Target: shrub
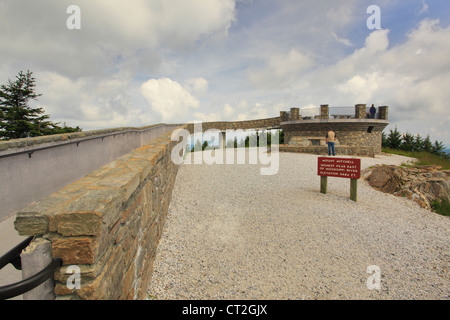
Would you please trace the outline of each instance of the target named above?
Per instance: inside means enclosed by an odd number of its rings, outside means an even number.
[[[449,199],[444,199],[440,200],[434,200],[431,205],[434,212],[446,216],[450,216],[450,203]]]

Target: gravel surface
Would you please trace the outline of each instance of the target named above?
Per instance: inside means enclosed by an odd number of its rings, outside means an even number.
[[[260,175],[260,165],[243,164],[209,165],[184,164],[180,167],[164,231],[158,248],[152,281],[148,292],[150,299],[397,299],[450,299],[450,293],[450,222],[449,218],[420,208],[415,202],[374,190],[363,180],[358,181],[358,202],[350,201],[350,179],[328,178],[328,195],[320,194],[320,179],[317,175],[317,156],[308,154],[280,153],[279,172],[272,176]],[[409,158],[391,155],[382,155],[375,158],[361,158],[362,169],[377,164],[401,164]],[[380,289],[368,289],[367,279],[377,273],[367,272],[369,265],[380,271]]]

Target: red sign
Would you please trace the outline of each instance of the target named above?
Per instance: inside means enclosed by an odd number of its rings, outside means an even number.
[[[355,179],[360,179],[360,164],[361,160],[353,158],[345,158],[323,157],[318,157],[318,175],[323,176],[337,177]]]

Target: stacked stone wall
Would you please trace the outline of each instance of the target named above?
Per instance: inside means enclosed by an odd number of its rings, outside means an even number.
[[[305,122],[302,123],[283,125],[282,128],[284,132],[286,146],[280,148],[280,151],[303,152],[320,154],[329,153],[325,147],[314,146],[301,148],[290,148],[288,145],[290,140],[295,136],[304,137],[325,137],[330,127],[336,133],[340,146],[337,147],[337,150],[340,154],[370,156],[381,153],[382,132],[387,123],[371,122],[351,122],[347,121],[337,122]]]
[[[15,226],[20,235],[36,236],[40,240],[45,239],[51,243],[52,257],[63,259],[63,264],[54,275],[56,299],[144,299],[153,270],[153,262],[168,210],[179,166],[171,162],[171,151],[178,142],[171,141],[171,131],[128,154],[117,159],[44,199],[35,203],[20,211],[16,216]],[[68,266],[76,266],[80,268],[81,278],[80,288],[72,288],[66,283],[73,274],[69,271]]]
[[[243,130],[263,128],[267,128],[271,127],[278,128],[281,122],[280,117],[273,117],[275,118],[260,119],[256,120],[240,121],[231,121],[209,122],[205,122],[201,123],[201,127],[203,132],[210,129],[216,129],[221,131],[242,129]],[[186,126],[186,128],[191,134],[194,133],[195,125],[194,123],[191,123]]]

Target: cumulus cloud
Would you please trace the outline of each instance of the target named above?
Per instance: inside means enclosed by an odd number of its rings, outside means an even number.
[[[37,78],[42,80],[38,82],[37,91],[46,93],[40,97],[38,102],[52,118],[58,121],[65,121],[69,125],[78,125],[84,128],[96,128],[128,126],[133,123],[140,113],[139,109],[134,107],[131,102],[131,98],[126,90],[132,81],[123,74],[106,79],[94,79],[89,77],[81,78],[74,80],[66,76],[53,72],[41,72],[36,75]]]
[[[204,122],[209,121],[241,121],[258,119],[262,119],[266,118],[271,117],[271,106],[266,103],[265,104],[257,102],[252,104],[245,100],[241,100],[233,106],[229,103],[225,103],[221,109],[215,112],[195,112],[194,115],[196,121],[200,121]],[[279,108],[281,106],[276,106],[275,109]]]
[[[390,106],[390,121],[404,130],[419,132],[429,132],[429,128],[437,128],[440,132],[439,136],[445,141],[450,141],[450,137],[442,119],[448,118],[448,108],[447,103],[450,99],[450,93],[447,89],[450,85],[450,44],[446,39],[450,38],[450,27],[441,27],[438,20],[425,19],[414,29],[408,33],[406,41],[396,45],[390,45],[389,38],[389,30],[379,30],[371,32],[366,38],[365,45],[335,64],[327,67],[316,68],[305,76],[308,80],[299,80],[294,87],[297,91],[292,100],[302,101],[306,104],[315,104],[328,103],[332,106],[337,105],[352,106],[357,103],[363,103]]]
[[[307,55],[300,52],[294,48],[289,51],[290,52],[269,55],[266,59],[264,67],[260,69],[250,68],[247,73],[249,82],[256,87],[269,88],[279,88],[290,84],[299,77],[300,73],[310,68],[314,65],[313,59]]]
[[[395,110],[409,110],[408,114],[401,116],[410,118],[414,113],[431,112],[437,115],[447,114],[445,103],[450,97],[445,88],[449,86],[450,72],[450,58],[446,52],[450,52],[450,44],[444,40],[450,36],[450,28],[440,28],[437,21],[424,20],[417,28],[409,34],[406,42],[388,49],[389,43],[387,30],[372,32],[366,39],[365,47],[356,51],[348,57],[340,61],[337,68],[331,67],[327,76],[339,80],[337,90],[359,101],[384,100],[386,104],[391,103],[393,107],[393,115],[398,117],[401,115]],[[351,72],[340,74],[344,70],[351,70]]]
[[[186,87],[191,93],[203,95],[207,93],[208,89],[208,81],[201,77],[199,78],[191,78],[187,80],[185,85]]]
[[[19,71],[30,69],[37,78],[38,91],[44,94],[38,101],[55,120],[90,128],[197,120],[239,120],[275,116],[293,106],[309,106],[327,103],[331,105],[350,105],[362,103],[390,106],[391,123],[434,128],[450,142],[444,120],[448,122],[446,103],[450,100],[448,88],[450,84],[450,28],[436,20],[426,19],[437,10],[429,1],[417,2],[413,10],[402,12],[400,19],[383,19],[382,27],[389,29],[371,31],[366,28],[366,10],[368,3],[355,0],[344,1],[278,1],[264,0],[252,1],[230,0],[135,0],[130,3],[118,0],[76,1],[81,10],[81,30],[68,30],[66,8],[74,2],[67,0],[28,1],[25,10],[23,1],[1,0],[0,5],[0,39],[2,62],[0,66],[0,83],[4,83]],[[394,1],[379,0],[383,15],[396,13],[405,7]],[[410,30],[405,36],[398,30]]]
[[[199,107],[199,101],[177,82],[167,78],[163,78],[161,79],[151,79],[142,84],[141,89],[141,93],[151,107],[153,111],[160,115],[163,122],[186,122],[186,119],[190,117],[191,112]]]
[[[169,111],[164,110],[156,97],[151,98],[156,114],[132,104],[140,101],[136,94],[136,87],[140,87],[142,78],[160,72],[165,73],[170,69],[173,74],[179,67],[171,58],[207,40],[225,38],[235,18],[235,0],[211,0],[206,2],[201,0],[134,0],[130,3],[118,0],[75,1],[81,11],[81,30],[69,30],[65,24],[70,15],[65,10],[74,3],[69,0],[52,1],[46,0],[27,2],[25,9],[23,1],[5,0],[0,2],[0,38],[2,57],[0,68],[0,77],[2,81],[13,77],[18,71],[31,69],[43,94],[39,102],[45,105],[53,118],[77,119],[77,123],[92,128],[96,126],[108,127],[118,125],[138,125],[144,119],[154,123],[162,120],[157,115],[163,115],[165,120],[173,119]],[[198,77],[189,84],[193,94],[204,94],[208,89],[207,81]],[[188,106],[194,106],[193,99],[188,99]],[[175,86],[176,93],[180,94],[181,90]],[[160,89],[164,91],[165,86],[163,82]]]

